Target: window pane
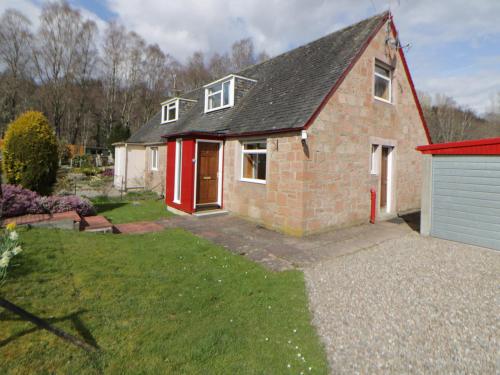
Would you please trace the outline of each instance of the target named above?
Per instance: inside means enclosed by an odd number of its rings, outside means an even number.
[[[255,174],[255,178],[262,180],[266,180],[266,154],[257,154],[257,162]]]
[[[266,150],[266,142],[257,142],[255,143],[245,143],[244,145],[244,149],[247,150]]]
[[[387,69],[377,65],[375,67],[375,72],[388,78],[390,78],[390,71]]]
[[[176,117],[176,107],[175,105],[171,107],[168,110],[168,120],[171,121],[169,120],[174,120]]]
[[[221,93],[219,93],[209,97],[208,102],[208,107],[209,109],[216,108],[221,106]]]
[[[230,86],[230,81],[227,81],[223,83],[223,105],[227,105],[229,104]]]
[[[243,178],[253,179],[266,180],[266,154],[243,154]]]
[[[211,93],[217,92],[222,90],[222,84],[220,83],[214,85],[209,88],[208,89],[208,94],[213,94]]]
[[[377,97],[382,98],[389,101],[390,100],[389,89],[389,81],[377,76],[375,76],[375,82],[374,95]]]
[[[251,179],[254,178],[254,172],[253,174],[254,168],[254,160],[255,154],[244,154],[243,157],[243,177]]]

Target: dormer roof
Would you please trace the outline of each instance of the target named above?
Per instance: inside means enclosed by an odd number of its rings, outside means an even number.
[[[308,122],[325,99],[340,82],[373,37],[391,16],[388,11],[352,25],[305,45],[215,81],[209,82],[204,86],[184,94],[183,97],[197,101],[190,110],[164,131],[163,135],[167,137],[181,134],[200,133],[233,136],[258,133],[270,133],[299,130]],[[233,76],[241,85],[243,93],[231,107],[211,112],[205,113],[205,88]],[[236,86],[235,97],[240,92]]]

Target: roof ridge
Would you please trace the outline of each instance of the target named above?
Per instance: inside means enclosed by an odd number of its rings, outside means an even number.
[[[286,55],[291,53],[327,38],[328,38],[335,34],[343,32],[351,28],[353,28],[365,22],[367,22],[377,18],[389,17],[392,14],[387,10],[377,14],[361,20],[355,23],[346,26],[340,29],[334,31],[328,34],[301,45],[272,57],[264,61],[248,66],[241,70],[234,72],[229,72],[209,82],[205,83],[200,86],[185,92],[181,95],[186,95],[194,92],[213,81],[216,81],[229,75],[240,75],[244,76],[243,72],[265,64],[269,63],[278,58]]]
[[[310,45],[330,37],[335,34],[343,32],[351,28],[353,28],[363,23],[377,18],[389,17],[391,13],[389,11],[385,11],[364,19],[352,24],[350,24],[340,29],[333,31],[330,33],[301,45],[287,51],[281,53],[265,61],[248,66],[241,70],[235,73],[229,73],[232,74],[238,74],[243,75],[242,73],[247,70],[254,68],[260,65],[263,65],[273,60],[296,51],[297,50],[304,48]]]

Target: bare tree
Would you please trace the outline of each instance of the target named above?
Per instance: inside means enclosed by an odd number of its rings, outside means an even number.
[[[77,40],[73,71],[75,91],[73,112],[74,114],[74,121],[71,121],[69,126],[70,142],[76,144],[83,127],[84,118],[88,116],[90,103],[90,86],[95,70],[98,54],[96,46],[97,26],[94,22],[88,20],[83,23]]]
[[[431,132],[431,137],[434,143],[438,143],[456,141],[465,139],[466,133],[471,127],[472,122],[475,117],[474,113],[468,109],[461,108],[452,98],[442,94],[436,94],[433,99],[428,95],[420,93],[420,95],[423,111]]]
[[[270,57],[266,51],[261,51],[258,55],[256,59],[257,61],[255,62],[260,63],[261,63],[270,59]]]
[[[82,18],[79,12],[71,7],[65,2],[46,3],[43,7],[40,19],[40,26],[37,33],[36,43],[33,50],[33,57],[38,78],[44,88],[43,92],[46,100],[47,109],[58,136],[60,139],[62,125],[67,103],[66,90],[72,77],[74,64],[77,52],[75,47],[81,34]]]
[[[113,22],[109,22],[105,31],[103,45],[103,51],[101,59],[102,65],[102,79],[105,90],[105,98],[104,113],[103,115],[108,134],[111,131],[117,116],[117,106],[119,90],[123,73],[123,66],[125,57],[126,39],[126,31],[123,25]]]
[[[120,120],[121,118],[121,124],[129,128],[131,124],[131,119],[132,109],[139,97],[140,93],[141,85],[143,82],[143,72],[145,63],[145,52],[146,44],[143,38],[134,32],[129,32],[126,38],[124,66],[122,80],[123,84],[122,88],[123,94]]]
[[[167,94],[168,88],[168,78],[171,72],[170,71],[169,63],[171,58],[164,53],[157,44],[147,46],[145,53],[144,76],[145,83],[144,102],[144,113],[142,121],[145,122],[158,110],[159,104]]]
[[[246,38],[238,41],[233,44],[231,50],[231,60],[234,71],[239,71],[247,67],[256,63],[256,59],[254,53],[254,47],[253,42],[251,38]]]
[[[210,59],[208,65],[208,70],[210,74],[212,79],[216,79],[222,77],[227,74],[231,71],[231,60],[229,56],[225,54],[214,53]]]
[[[30,29],[31,23],[28,18],[18,11],[11,9],[7,9],[0,19],[0,63],[5,66],[4,75],[2,81],[2,104],[3,124],[8,123],[14,119],[18,113],[18,107],[21,100],[21,91],[26,81],[31,79],[30,70],[30,47],[32,43],[33,36]]]
[[[200,87],[207,82],[210,78],[210,74],[207,69],[205,65],[205,61],[204,54],[198,51],[194,53],[188,60],[187,64],[180,72],[178,79],[181,83],[180,87],[184,90],[191,90],[195,88]]]

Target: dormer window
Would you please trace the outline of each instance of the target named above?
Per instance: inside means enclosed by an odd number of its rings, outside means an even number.
[[[176,121],[178,118],[179,105],[179,101],[180,100],[177,99],[173,100],[162,103],[162,115],[161,124]]]
[[[232,106],[234,103],[234,76],[226,80],[217,82],[205,88],[205,112],[208,112]]]

